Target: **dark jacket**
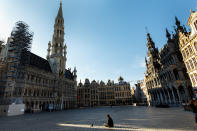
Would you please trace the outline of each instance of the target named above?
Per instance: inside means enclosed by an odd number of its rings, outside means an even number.
[[[111,117],[109,117],[108,120],[108,125],[109,127],[113,127],[114,126],[113,121]]]
[[[194,104],[190,104],[190,106],[192,109],[193,113],[197,113],[197,109]]]

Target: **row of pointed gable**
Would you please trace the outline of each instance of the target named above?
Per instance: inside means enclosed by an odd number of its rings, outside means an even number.
[[[101,80],[100,82],[98,81],[93,80],[90,84],[90,82],[88,78],[86,78],[84,84],[81,82],[81,79],[78,85],[79,87],[83,87],[96,86],[102,86],[109,85],[107,86],[115,85],[118,83],[114,83],[114,81],[108,80],[108,82],[106,83]],[[120,76],[118,79],[119,83],[118,84],[128,84],[128,83],[124,81],[123,77]]]

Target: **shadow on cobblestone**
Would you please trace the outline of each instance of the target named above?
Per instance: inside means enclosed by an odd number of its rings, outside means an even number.
[[[0,117],[0,131],[86,131],[109,130],[121,130],[125,131],[129,130],[133,131],[138,130],[142,130],[146,131],[148,130],[179,131],[177,130],[192,131],[197,130],[197,126],[194,122],[194,117],[192,113],[184,111],[182,108],[164,108],[144,107],[122,106],[112,107],[114,108],[106,107],[86,108],[54,112],[46,112],[31,114],[26,114],[21,116],[5,117]],[[115,128],[111,128],[109,129],[104,127],[103,124],[106,120],[106,114],[110,114],[113,119],[115,124]],[[93,124],[93,127],[90,126]]]

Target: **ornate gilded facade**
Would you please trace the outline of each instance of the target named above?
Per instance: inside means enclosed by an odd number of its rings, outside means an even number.
[[[1,44],[0,78],[0,105],[8,105],[11,104],[17,100],[21,100],[25,105],[25,111],[31,111],[36,112],[50,109],[57,110],[64,109],[75,108],[77,103],[77,71],[75,67],[72,72],[70,68],[66,69],[66,45],[64,45],[64,21],[62,9],[62,3],[60,3],[58,14],[56,17],[54,27],[54,32],[52,42],[49,42],[48,49],[47,60],[36,55],[30,52],[21,54],[21,60],[16,59],[16,51],[14,45],[11,44],[11,38],[9,38],[6,45]],[[6,106],[5,107],[0,114],[4,114],[5,115],[8,110],[6,110]],[[16,62],[21,64],[16,67]],[[3,47],[6,50],[2,50]]]
[[[94,80],[90,83],[88,79],[86,79],[84,84],[83,84],[80,82],[77,88],[77,92],[78,100],[77,100],[79,108],[80,107],[88,107],[97,106],[116,105],[131,104],[132,102],[130,86],[130,84],[126,82],[124,82],[122,77],[119,78],[119,83],[114,83],[114,82],[109,80],[106,85],[103,81],[97,82]]]
[[[184,103],[184,104],[188,102],[192,97],[190,93],[192,89],[191,88],[191,84],[188,75],[187,75],[185,66],[180,50],[179,46],[179,42],[178,27],[177,27],[174,34],[170,34],[166,28],[166,32],[167,42],[164,46],[160,51],[155,46],[155,44],[149,34],[148,32],[147,37],[148,57],[149,58],[145,60],[147,69],[145,75],[145,81],[148,92],[150,96],[150,104],[153,105],[161,105],[178,106]],[[178,20],[176,17],[176,24]]]
[[[177,21],[178,30],[179,34],[179,45],[181,53],[183,57],[183,60],[186,66],[187,70],[187,72],[191,81],[193,89],[196,90],[197,90],[197,11],[191,11],[190,17],[189,18],[187,24],[190,27],[191,31],[189,32],[187,32],[183,26],[181,26],[179,21]],[[193,92],[190,92],[190,94],[193,94]]]

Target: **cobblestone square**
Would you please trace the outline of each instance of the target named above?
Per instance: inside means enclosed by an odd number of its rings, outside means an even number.
[[[126,130],[133,131],[137,130],[140,131],[155,130],[172,131],[176,131],[180,130],[191,131],[197,130],[197,127],[194,121],[194,116],[192,112],[188,112],[183,110],[183,108],[163,108],[145,107],[123,106],[117,106],[115,107],[104,107],[88,108],[84,108],[55,112],[46,112],[30,114],[26,114],[21,116],[5,117],[0,117],[0,131],[82,131],[113,130],[128,131]],[[115,127],[113,128],[105,128],[103,125],[104,122],[106,122],[106,117],[107,113],[111,115],[114,121]],[[91,128],[91,123],[93,125]]]

